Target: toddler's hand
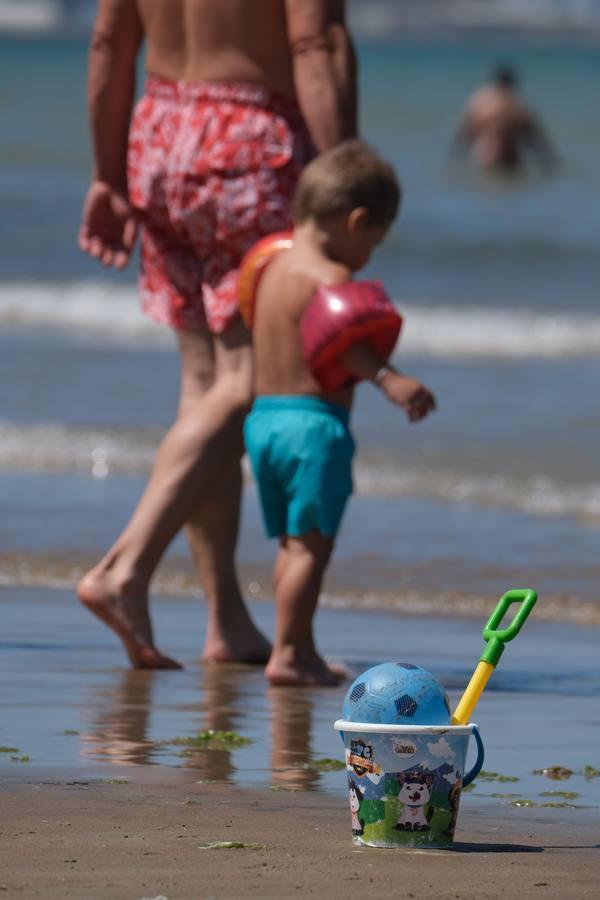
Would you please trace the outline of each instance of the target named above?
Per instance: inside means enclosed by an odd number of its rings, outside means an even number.
[[[386,372],[380,383],[382,389],[390,401],[403,408],[410,422],[417,422],[436,409],[436,403],[434,395],[422,384],[417,380],[408,376],[404,376],[391,370]]]

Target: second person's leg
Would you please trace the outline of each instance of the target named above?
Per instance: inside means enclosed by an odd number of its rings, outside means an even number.
[[[241,458],[244,450],[242,436],[243,414],[239,418],[239,427],[232,436],[220,473],[207,500],[196,510],[187,523],[188,538],[208,606],[208,621],[203,656],[204,661],[222,662],[239,661],[266,663],[272,650],[270,644],[258,630],[252,621],[242,597],[235,565],[235,554],[238,536],[242,488]],[[217,383],[225,384],[230,380],[250,385],[252,376],[250,351],[245,332],[240,325],[233,324],[223,335],[215,336],[215,367]]]
[[[272,654],[266,669],[267,678],[275,685],[337,685],[341,679],[317,652],[314,641],[312,625],[324,574],[333,548],[333,540],[317,531],[312,531],[300,537],[283,537],[275,568],[274,581],[276,600],[276,628]]]

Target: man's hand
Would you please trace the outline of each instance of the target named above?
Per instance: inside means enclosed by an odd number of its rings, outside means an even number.
[[[436,409],[436,402],[433,394],[422,384],[417,380],[388,369],[377,382],[389,400],[404,409],[410,422],[415,422],[419,421]]]
[[[78,240],[80,249],[100,261],[104,265],[121,269],[126,266],[135,243],[137,232],[137,225],[134,213],[125,195],[104,182],[95,180],[91,184],[85,200]]]

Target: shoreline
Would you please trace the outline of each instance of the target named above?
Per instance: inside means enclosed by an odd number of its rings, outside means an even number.
[[[471,592],[401,589],[394,591],[383,588],[375,590],[357,590],[341,583],[334,573],[327,581],[319,602],[320,607],[327,609],[397,613],[412,616],[442,615],[451,619],[486,619],[499,597],[482,591]],[[95,562],[95,558],[80,559],[66,571],[64,562],[53,557],[28,553],[16,553],[0,557],[0,591],[38,588],[47,591],[74,591],[78,580]],[[580,597],[540,592],[535,615],[538,621],[600,628],[600,604]],[[188,559],[178,559],[165,562],[153,581],[153,596],[161,602],[168,602],[170,598],[177,599],[202,597],[196,578]],[[242,589],[249,600],[272,604],[274,598],[270,589],[271,569],[268,565],[242,564],[238,565]],[[35,558],[37,571],[33,571],[27,562]],[[505,585],[507,590],[516,585]]]
[[[283,793],[185,782],[180,778],[139,771],[136,779],[88,780],[76,773],[77,782],[64,772],[4,781],[2,836],[0,847],[0,889],[8,897],[33,898],[41,893],[47,900],[92,897],[96,900],[131,900],[137,898],[196,900],[200,897],[242,898],[315,897],[327,883],[330,897],[363,894],[376,898],[396,895],[400,879],[404,895],[481,900],[537,898],[596,897],[600,871],[596,840],[587,825],[564,812],[553,825],[533,814],[495,818],[462,799],[453,850],[385,850],[355,847],[351,841],[349,812],[345,798],[301,793]],[[237,849],[202,848],[218,840],[245,844]]]

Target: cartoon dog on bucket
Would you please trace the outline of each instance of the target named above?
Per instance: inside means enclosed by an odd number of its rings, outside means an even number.
[[[431,775],[418,772],[402,772],[396,776],[400,784],[399,801],[404,805],[399,819],[395,826],[395,830],[406,831],[425,831],[430,829],[429,821],[432,816],[433,810],[430,805],[430,790],[433,780]]]
[[[360,805],[364,797],[364,793],[358,786],[354,780],[348,777],[350,804],[352,819],[352,831],[353,835],[362,835],[364,831],[363,823],[359,817]]]

